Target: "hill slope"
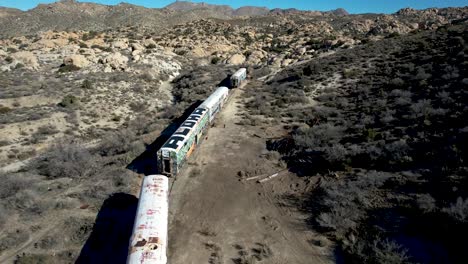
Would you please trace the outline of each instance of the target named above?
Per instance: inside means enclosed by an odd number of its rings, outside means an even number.
[[[287,69],[279,74],[261,91],[251,91],[249,104],[252,116],[266,116],[271,122],[280,120],[292,127],[290,137],[270,142],[270,148],[281,152],[290,169],[304,176],[322,179],[316,190],[298,198],[304,211],[311,214],[309,222],[312,227],[329,235],[339,242],[344,253],[352,263],[463,263],[468,257],[465,250],[468,246],[461,238],[468,235],[468,163],[468,125],[467,120],[468,80],[462,72],[467,72],[467,25],[466,21],[432,30],[415,32],[403,36],[392,37],[344,51]]]

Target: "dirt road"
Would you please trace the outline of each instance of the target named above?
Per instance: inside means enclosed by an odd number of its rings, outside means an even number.
[[[295,180],[293,175],[286,174],[261,184],[254,181],[240,181],[239,171],[246,171],[258,167],[269,173],[279,170],[271,164],[260,154],[265,153],[265,139],[261,138],[264,134],[261,128],[236,124],[242,117],[238,115],[244,107],[241,101],[243,90],[239,89],[233,92],[232,97],[218,118],[215,127],[210,128],[205,141],[189,160],[189,164],[174,183],[170,198],[169,260],[170,264],[231,263],[274,263],[282,264],[291,263],[304,264],[333,262],[328,248],[312,245],[318,236],[305,228],[301,214],[286,207],[279,206],[279,195],[283,194]],[[252,88],[250,84],[242,89]]]

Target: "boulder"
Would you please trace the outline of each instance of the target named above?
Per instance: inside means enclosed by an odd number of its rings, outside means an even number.
[[[137,56],[142,53],[142,50],[135,50],[133,51],[132,51],[131,55],[133,56]]]
[[[66,56],[63,60],[63,63],[66,65],[73,65],[78,67],[81,68],[85,67],[89,65],[89,61],[82,55],[75,54],[75,55]]]
[[[236,65],[238,65],[243,64],[246,60],[245,56],[241,54],[236,54],[232,56],[228,59],[227,63],[229,64]]]
[[[118,52],[110,54],[109,55],[105,57],[102,61],[103,63],[108,65],[109,66],[113,69],[125,69],[127,65],[128,59],[127,57]]]
[[[117,40],[112,43],[112,46],[115,48],[121,49],[125,49],[128,48],[128,44],[126,40],[120,39]]]
[[[18,52],[14,53],[10,56],[14,59],[14,62],[13,63],[17,64],[19,63],[23,64],[25,68],[37,70],[39,68],[39,64],[36,55],[35,56],[32,52],[26,51],[20,51]]]
[[[141,42],[144,47],[155,46],[157,45],[155,41],[152,39],[143,39],[145,40],[141,40],[143,41]]]
[[[285,59],[281,62],[281,66],[284,67],[285,67],[291,64],[293,60],[291,59]]]
[[[257,65],[261,64],[262,60],[267,54],[265,51],[259,50],[254,50],[249,56],[247,62],[251,65]]]
[[[202,48],[200,47],[196,47],[192,49],[189,54],[195,57],[203,57],[208,55],[208,53]]]
[[[137,43],[133,43],[130,45],[132,49],[132,51],[139,51],[144,50],[144,47],[141,45]]]
[[[307,49],[306,47],[301,47],[296,50],[297,54],[302,55],[306,53]]]

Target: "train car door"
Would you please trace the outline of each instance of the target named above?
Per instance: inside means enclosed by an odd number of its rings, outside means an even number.
[[[163,169],[164,173],[171,174],[171,168],[170,159],[165,158],[164,160],[163,158]]]

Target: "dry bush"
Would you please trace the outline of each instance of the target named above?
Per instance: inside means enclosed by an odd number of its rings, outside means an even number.
[[[273,252],[270,248],[270,247],[264,244],[260,243],[255,243],[256,245],[252,250],[253,256],[256,260],[261,261],[270,257],[273,256]]]
[[[26,175],[24,174],[8,174],[4,173],[6,174],[0,174],[0,179],[1,177],[2,184],[0,184],[0,199],[4,199],[12,196],[24,189],[28,189],[28,186],[30,186],[33,180]]]
[[[376,263],[402,264],[409,263],[409,257],[406,250],[396,243],[392,241],[386,240],[381,241],[377,240],[373,244],[373,251],[375,255],[375,259]]]
[[[448,207],[443,209],[443,212],[447,213],[449,216],[456,220],[460,222],[468,222],[468,199],[463,199],[462,197],[458,197],[455,203],[452,204]]]
[[[64,177],[75,178],[82,178],[90,176],[95,172],[97,165],[98,157],[93,155],[83,146],[74,142],[67,142],[60,142],[51,147],[49,151],[41,156],[38,161],[36,161],[35,165],[40,173],[50,178],[60,178]]]
[[[417,198],[416,202],[419,209],[421,210],[425,213],[429,213],[434,211],[438,208],[437,207],[435,203],[435,199],[429,194],[422,194]]]
[[[101,155],[106,156],[111,156],[125,153],[129,151],[133,146],[133,142],[135,139],[135,133],[127,129],[117,131],[106,134],[99,147],[98,151]]]

